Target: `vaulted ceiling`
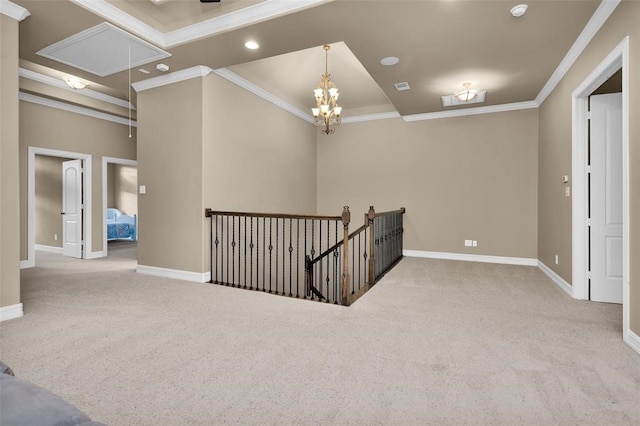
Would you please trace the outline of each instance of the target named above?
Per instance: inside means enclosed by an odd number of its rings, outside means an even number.
[[[376,113],[393,113],[406,116],[485,106],[516,104],[534,101],[601,5],[599,0],[550,1],[546,0],[223,0],[219,3],[202,3],[198,0],[11,0],[29,11],[30,15],[20,23],[20,58],[22,67],[57,78],[73,75],[90,82],[91,88],[125,100],[129,97],[129,80],[134,83],[198,66],[220,69],[251,83],[305,113],[314,105],[313,91],[325,69],[324,44],[331,44],[328,70],[339,89],[344,118]],[[103,77],[43,56],[38,51],[106,21],[165,52],[171,56]],[[460,91],[464,82],[487,92],[485,103],[443,107],[440,97]],[[510,8],[525,1],[529,6],[525,15],[517,18],[510,15]],[[79,50],[79,55],[114,56],[107,46],[105,52]],[[389,55],[399,58],[398,65],[384,66],[380,61]],[[260,44],[259,50],[248,50],[244,45],[250,39]],[[397,91],[394,83],[407,82],[411,90]],[[167,73],[155,69],[159,61],[169,66]]]

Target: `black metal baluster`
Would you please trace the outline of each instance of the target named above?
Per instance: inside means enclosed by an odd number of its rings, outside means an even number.
[[[270,222],[269,243],[269,248],[268,246],[269,252],[269,293],[271,293],[272,283],[272,252],[273,248],[272,241],[272,218],[270,218]]]
[[[222,226],[222,240],[221,265],[223,266],[221,275],[222,283],[226,285],[227,284],[225,278],[225,271],[228,281],[228,259],[224,255],[228,250],[225,250],[225,247],[228,249],[228,246],[225,246],[225,237],[226,235],[227,245],[228,243],[228,216],[224,216]],[[225,224],[225,218],[226,220],[226,233],[224,228]],[[226,269],[224,266],[226,261]]]
[[[266,263],[265,257],[266,255],[266,218],[263,217],[263,257],[262,270],[263,274],[262,289],[263,293],[265,291],[266,279],[265,281]]]
[[[364,273],[364,278],[368,285],[368,277],[367,272],[368,268],[367,257],[368,259],[367,249],[368,245],[367,244],[367,234],[368,234],[371,227],[367,227],[367,229],[365,229],[364,242],[364,252],[362,256],[362,257],[364,261],[365,268]]]
[[[247,290],[247,267],[246,269],[247,258],[246,253],[247,255],[247,236],[246,232],[247,228],[247,218],[248,217],[244,216],[244,284],[243,288]]]
[[[299,282],[300,274],[299,276],[300,268],[299,248],[300,246],[300,218],[296,219],[297,225],[297,235],[296,242],[297,240],[296,249],[296,298],[299,298]]]
[[[253,250],[254,246],[253,239],[253,217],[250,217],[250,248],[250,288],[253,288]]]
[[[236,244],[235,225],[235,216],[232,216],[232,238],[233,238],[231,243],[232,251],[231,257],[232,273],[232,279],[231,284],[234,288],[236,283],[235,278],[235,248]]]
[[[340,255],[339,250],[336,250],[334,254],[335,259],[334,262],[334,281],[333,296],[335,303],[337,303],[338,295],[338,262]],[[338,239],[338,221],[335,221],[335,242],[337,245]]]
[[[274,291],[277,295],[279,285],[278,274],[279,270],[278,269],[278,249],[279,237],[278,239],[279,231],[279,218],[276,218],[276,223],[275,244],[275,291]]]
[[[292,297],[292,255],[293,251],[292,240],[292,220],[293,219],[289,218],[289,251],[289,297]]]
[[[215,250],[216,254],[215,265],[215,283],[217,284],[219,283],[218,278],[218,247],[219,243],[218,232],[218,215],[216,215],[216,220],[215,218],[216,225],[216,229]]]
[[[323,237],[322,230],[322,220],[319,220],[319,253],[321,256],[323,252],[322,249],[322,241]],[[321,274],[319,284],[320,286],[319,291],[322,295],[323,293],[323,287],[324,274]],[[320,262],[321,270],[322,268],[322,260],[321,258],[319,264]]]

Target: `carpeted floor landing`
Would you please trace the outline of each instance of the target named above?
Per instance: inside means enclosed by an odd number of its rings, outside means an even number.
[[[571,300],[537,268],[439,260],[406,258],[368,293],[348,308],[211,285],[192,283],[135,274],[135,245],[110,248],[108,259],[74,260],[38,251],[36,268],[21,271],[25,317],[1,323],[1,357],[16,374],[69,400],[95,420],[114,425],[207,425],[230,424],[316,425],[529,425],[640,424],[640,357],[621,341],[622,306]]]

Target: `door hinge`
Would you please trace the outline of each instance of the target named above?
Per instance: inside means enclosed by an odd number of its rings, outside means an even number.
[[[588,174],[591,173],[592,169],[591,171],[591,165],[587,165],[586,170]]]
[[[591,120],[592,116],[591,111],[587,111],[586,118],[587,116],[587,120]]]
[[[587,226],[591,226],[591,218],[587,218]]]
[[[591,279],[591,271],[587,271],[587,278],[590,279]]]

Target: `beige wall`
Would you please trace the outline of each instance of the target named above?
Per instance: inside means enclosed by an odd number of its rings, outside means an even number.
[[[204,216],[205,207],[222,210],[315,213],[316,199],[316,167],[315,128],[309,124],[212,73],[205,77],[144,91],[138,94],[139,141],[138,146],[138,183],[147,187],[147,194],[139,196],[140,234],[138,253],[139,264],[201,273],[209,271],[208,225]]]
[[[202,162],[202,78],[197,78],[144,91],[138,93],[138,184],[146,186],[146,193],[138,198],[139,224],[138,261],[140,265],[196,272],[204,272],[202,247],[204,222]]]
[[[571,226],[571,199],[564,197],[560,176],[564,174],[571,175],[571,94],[586,78],[595,67],[628,35],[630,40],[629,111],[629,154],[630,262],[630,302],[631,330],[640,335],[640,264],[637,260],[640,256],[640,122],[637,118],[640,114],[640,51],[637,46],[640,41],[640,2],[623,0],[560,83],[540,108],[539,129],[540,133],[539,154],[539,259],[571,284],[572,235]],[[553,260],[554,253],[560,256],[560,264],[556,266]]]
[[[35,214],[35,244],[56,247],[62,247],[62,218],[60,214],[63,210],[62,197],[62,163],[68,159],[62,158],[37,155],[35,158],[35,205],[36,209]],[[57,234],[58,240],[54,239]]]
[[[20,303],[20,272],[19,268],[20,254],[19,250],[20,244],[19,224],[20,220],[19,197],[19,189],[16,183],[19,179],[18,158],[19,147],[18,68],[18,22],[0,13],[0,197],[1,201],[0,210],[0,307],[10,306]]]
[[[116,208],[115,181],[115,174],[116,164],[112,163],[107,163],[107,208],[112,207]]]
[[[349,205],[355,222],[360,223],[370,204],[379,212],[406,207],[404,249],[530,258],[537,257],[537,109],[407,123],[400,119],[341,125],[333,135],[318,135],[318,207],[326,213],[339,213],[343,205]],[[465,239],[478,240],[478,248],[464,247]]]
[[[128,166],[116,164],[109,164],[108,186],[108,192],[112,198],[109,202],[108,207],[112,207],[116,208],[126,215],[138,215],[137,200],[137,168],[133,166]]]
[[[214,74],[205,77],[204,91],[205,95],[204,146],[203,165],[205,176],[205,206],[217,210],[314,214],[316,210],[316,127]]]
[[[104,226],[103,217],[102,180],[102,156],[130,159],[136,159],[136,143],[135,128],[132,139],[128,137],[129,131],[127,126],[27,102],[21,100],[20,105],[20,208],[24,219],[27,215],[27,189],[28,147],[36,147],[92,155],[92,252],[102,252]],[[27,220],[22,220],[20,225],[21,235],[21,259],[27,259]]]

